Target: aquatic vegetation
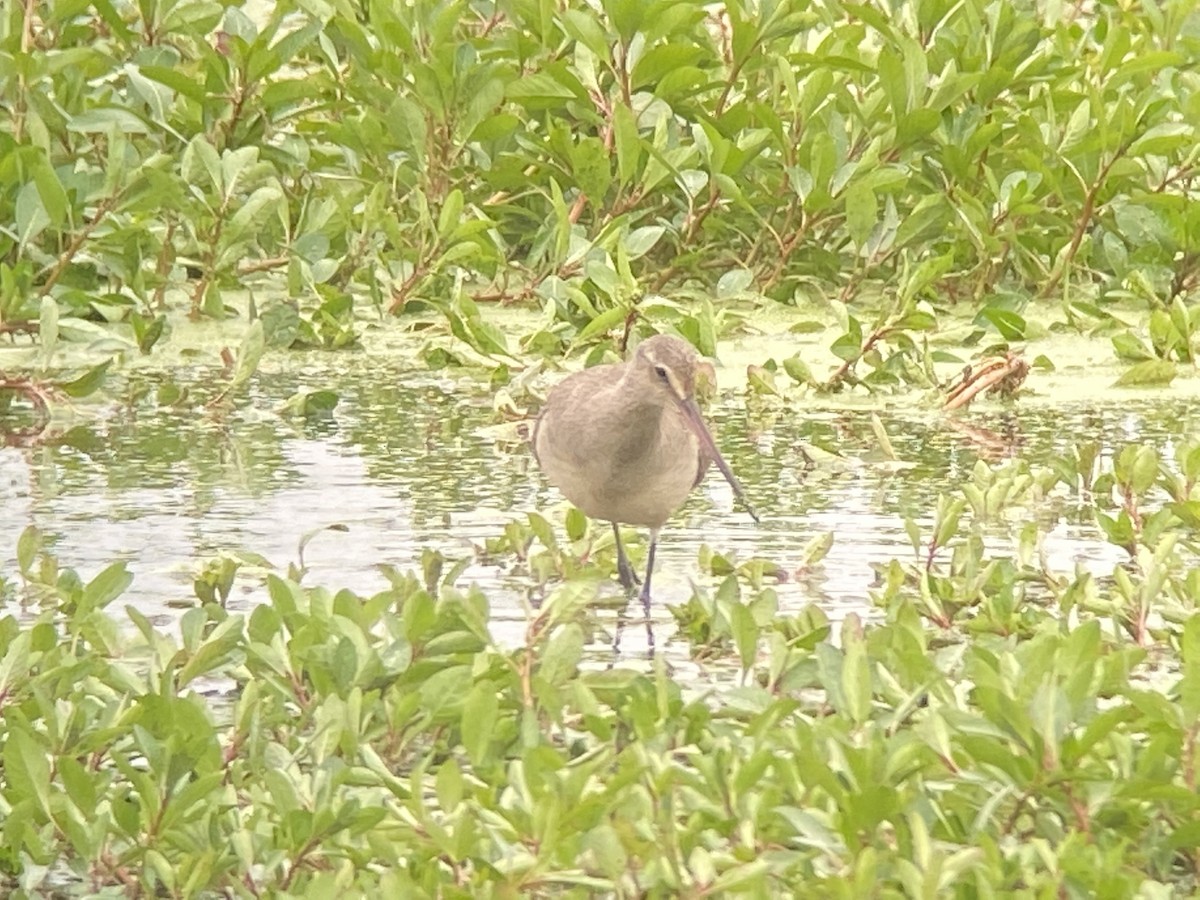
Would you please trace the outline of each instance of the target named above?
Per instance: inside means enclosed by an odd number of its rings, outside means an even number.
[[[816,607],[782,615],[760,560],[737,566],[706,553],[721,581],[676,608],[678,635],[706,664],[738,676],[704,685],[672,674],[666,658],[598,667],[591,646],[617,623],[591,578],[552,565],[519,646],[500,646],[490,630],[488,597],[459,583],[464,567],[427,553],[421,571],[390,573],[390,588],[369,596],[311,587],[271,574],[263,604],[233,615],[214,599],[184,613],[174,637],[133,609],[111,612],[132,578],[121,562],[85,582],[58,563],[33,529],[21,536],[15,597],[28,611],[0,619],[0,713],[3,723],[5,838],[0,873],[27,891],[118,885],[133,893],[396,891],[430,893],[776,894],[800,883],[817,893],[852,895],[870,885],[904,895],[935,889],[961,895],[1018,890],[1185,891],[1197,882],[1195,754],[1200,737],[1200,627],[1190,521],[1175,515],[1152,533],[1140,530],[1132,562],[1105,573],[1051,571],[1037,551],[1042,532],[1023,512],[1077,483],[1016,461],[993,468],[979,462],[958,493],[943,497],[929,526],[911,525],[916,559],[886,565],[873,599],[883,617],[830,622]],[[1148,466],[1145,447],[1133,447],[1099,471],[1093,509],[1137,499],[1142,523],[1194,493],[1193,446],[1178,450],[1186,468]],[[574,513],[565,547],[544,518],[508,530],[489,552],[529,555],[530,537],[564,561],[588,538]],[[996,544],[995,523],[1006,522],[1011,545]],[[598,564],[611,576],[616,562],[610,547]]]
[[[625,348],[644,320],[676,330],[710,356],[720,338],[754,328],[765,312],[803,310],[781,327],[834,327],[832,370],[812,380],[826,389],[933,385],[929,364],[954,359],[966,345],[993,351],[1055,331],[1099,334],[1131,368],[1123,384],[1167,384],[1194,359],[1200,262],[1196,247],[1194,94],[1195,10],[1184,0],[1171,1],[1160,16],[1112,4],[1081,15],[1027,17],[1017,4],[945,8],[934,1],[891,14],[833,2],[686,7],[653,17],[628,0],[554,8],[424,3],[374,7],[361,18],[336,5],[167,2],[17,10],[0,48],[23,65],[5,68],[0,130],[8,165],[0,175],[0,334],[89,345],[91,354],[130,357],[170,353],[182,318],[261,320],[269,348],[350,348],[391,314],[426,339],[420,355],[432,367],[484,360],[497,368],[581,348],[594,357]],[[520,331],[497,323],[497,304],[536,311]],[[812,366],[788,354],[791,376],[808,382]]]

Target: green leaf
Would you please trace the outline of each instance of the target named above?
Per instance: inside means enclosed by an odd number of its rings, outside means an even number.
[[[454,758],[450,757],[440,766],[435,780],[436,790],[439,805],[445,813],[453,813],[460,803],[463,796],[464,781],[460,767]]]
[[[716,298],[723,299],[740,296],[753,284],[753,272],[745,268],[734,268],[722,274],[716,285]]]
[[[602,822],[583,836],[583,847],[595,860],[600,871],[612,878],[620,876],[628,864],[628,857],[617,830],[607,822]]]
[[[543,70],[525,74],[521,77],[508,83],[506,90],[506,98],[516,102],[538,100],[562,100],[573,99],[578,96],[578,92],[565,84],[549,71]]]
[[[337,393],[329,390],[320,390],[308,392],[298,392],[290,397],[281,406],[278,411],[282,415],[288,416],[315,417],[325,416],[332,412],[338,404],[340,399]],[[318,532],[326,529],[321,527]]]
[[[215,670],[229,662],[235,650],[240,647],[243,637],[243,619],[239,616],[231,616],[217,625],[179,671],[177,677],[178,688],[182,689],[195,679]]]
[[[71,381],[59,383],[58,387],[69,396],[76,398],[86,397],[95,392],[104,382],[108,370],[113,361],[109,359],[95,366]]]
[[[615,28],[623,44],[628,46],[634,35],[642,25],[648,6],[641,0],[601,0],[601,5]]]
[[[98,794],[96,789],[99,779],[74,757],[63,755],[56,760],[58,774],[67,795],[78,810],[86,815],[91,815],[96,807]]]
[[[759,628],[749,608],[736,599],[731,605],[729,612],[731,633],[738,651],[742,669],[747,671],[751,669],[756,662],[759,636]],[[736,578],[731,574],[730,578]]]
[[[568,509],[565,519],[565,526],[568,538],[572,542],[581,540],[586,535],[587,529],[587,518],[580,510],[572,506]]]
[[[1035,731],[1042,739],[1051,761],[1048,765],[1053,765],[1060,755],[1062,738],[1071,721],[1070,712],[1065,693],[1059,685],[1050,681],[1046,681],[1038,687],[1032,698],[1029,711],[1030,723]]]
[[[588,279],[601,291],[610,298],[615,298],[620,294],[621,282],[617,272],[607,260],[589,259],[585,268]]]
[[[632,230],[624,240],[626,252],[629,260],[634,260],[643,256],[657,244],[665,232],[665,226],[648,226]]]
[[[863,339],[861,324],[857,318],[849,315],[847,331],[838,337],[830,347],[832,353],[840,359],[847,361],[853,361],[859,358],[862,352],[862,343]]]
[[[1194,722],[1200,719],[1200,613],[1193,613],[1188,619],[1184,626],[1181,642],[1182,674],[1179,685],[1180,704],[1182,716],[1185,721]]]
[[[166,331],[167,319],[165,315],[159,315],[150,320],[148,320],[135,311],[130,317],[130,322],[133,327],[139,350],[144,354],[149,353]]]
[[[938,112],[932,109],[923,108],[911,111],[900,118],[897,125],[897,144],[902,146],[914,143],[932,133],[941,122],[941,117]]]
[[[53,817],[50,805],[50,764],[46,749],[22,726],[12,725],[7,727],[3,753],[5,783],[9,788],[9,800],[27,797],[35,799],[38,808],[47,819]]]
[[[949,501],[940,496],[935,521],[935,542],[937,547],[947,547],[957,532],[961,516],[967,505],[966,499],[960,497]]]
[[[549,685],[565,687],[575,677],[584,649],[584,637],[582,628],[575,622],[569,622],[555,631],[542,654],[539,673]]]
[[[906,314],[894,324],[897,329],[909,331],[934,331],[937,326],[937,318],[931,313],[917,310]]]
[[[41,346],[42,366],[49,366],[58,342],[59,333],[58,326],[58,304],[52,297],[44,297],[42,301],[39,322],[39,335]]]
[[[258,233],[265,222],[276,213],[284,198],[283,193],[278,186],[268,185],[256,189],[231,217],[221,234],[222,256],[235,251],[238,244],[245,240],[254,240],[258,238]],[[223,263],[228,260],[218,258]]]
[[[301,329],[301,320],[298,308],[290,302],[272,304],[262,311],[259,318],[262,323],[265,347],[285,349],[293,346],[299,338]]]
[[[1025,319],[1013,311],[992,306],[988,306],[981,310],[977,319],[993,325],[1003,338],[1010,341],[1025,339],[1026,324]]]
[[[487,356],[509,356],[506,334],[490,322],[477,315],[467,319],[465,324],[471,339],[469,343],[477,350]]]
[[[17,555],[18,567],[23,574],[29,575],[38,552],[42,549],[43,541],[41,531],[34,525],[28,525],[22,530],[17,543]]]
[[[1200,530],[1200,500],[1189,500],[1189,501],[1169,503],[1166,507],[1187,526],[1193,529]]]
[[[242,178],[258,161],[260,150],[255,146],[243,146],[235,149],[227,149],[220,155],[220,195],[225,198],[231,198],[236,195]]]
[[[127,109],[119,107],[94,106],[72,116],[67,125],[67,129],[72,132],[89,134],[94,133],[105,135],[115,128],[128,135],[145,135],[151,133],[151,128],[144,119]]]
[[[264,334],[262,320],[258,319],[251,323],[244,336],[237,353],[233,376],[226,390],[230,393],[240,388],[246,384],[256,371],[264,351]]]
[[[411,98],[402,94],[397,96],[391,105],[385,118],[387,124],[388,132],[401,148],[411,153],[418,164],[424,163],[428,132],[424,110]]]
[[[1121,360],[1134,361],[1153,360],[1157,358],[1141,339],[1129,332],[1121,332],[1111,337],[1111,341],[1115,353]]]
[[[882,421],[876,413],[872,412],[870,420],[872,432],[879,451],[885,460],[894,461],[899,460]]]
[[[463,705],[460,726],[463,744],[473,764],[479,766],[486,761],[492,739],[499,708],[499,704],[494,686],[490,682],[482,681],[475,684],[467,695]]]
[[[843,649],[844,654],[841,676],[843,693],[846,704],[844,711],[856,724],[864,724],[868,719],[871,711],[872,691],[870,661],[867,655],[865,640],[857,639],[851,641]]]
[[[67,193],[54,168],[46,158],[39,154],[31,168],[33,177],[44,209],[50,220],[51,226],[60,227],[66,222],[68,206]]]
[[[140,69],[141,74],[146,78],[162,84],[199,104],[203,103],[208,99],[208,94],[202,81],[174,69],[156,65],[142,65]]]
[[[461,189],[455,188],[447,196],[439,212],[437,229],[439,238],[443,241],[448,240],[458,226],[461,218],[464,205],[464,197]]]
[[[17,692],[14,686],[28,680],[32,635],[31,631],[24,631],[11,640],[0,657],[0,695],[9,696],[16,696]]]
[[[1168,385],[1176,376],[1177,372],[1176,365],[1170,361],[1155,359],[1137,363],[1120,376],[1113,384],[1117,387],[1147,387]]]
[[[221,161],[217,151],[203,134],[195,136],[184,150],[181,160],[181,175],[188,184],[202,190],[206,187],[215,193],[219,193],[223,187]]]
[[[1136,448],[1129,475],[1131,488],[1134,493],[1140,495],[1145,493],[1153,485],[1157,478],[1159,469],[1159,455],[1153,446],[1143,445]]]
[[[860,247],[866,243],[877,220],[877,200],[873,189],[866,181],[861,180],[852,183],[847,189],[845,199],[846,229],[852,240]]]
[[[612,179],[611,165],[608,152],[601,139],[593,137],[585,137],[570,152],[572,170],[576,183],[593,207],[602,207]]]
[[[50,225],[51,221],[45,209],[43,201],[34,182],[28,182],[17,194],[14,213],[14,223],[19,244],[23,247],[34,242],[39,235]]]
[[[1078,104],[1069,118],[1058,148],[1059,152],[1065,152],[1075,148],[1080,144],[1091,129],[1092,120],[1090,100],[1085,96]]]
[[[95,576],[83,589],[83,601],[89,609],[102,609],[123,593],[133,581],[133,575],[128,572],[124,561],[119,561],[111,564]]]
[[[638,175],[642,153],[640,136],[633,112],[623,103],[616,103],[613,112],[614,143],[616,148],[618,176],[621,185],[625,186],[634,182]]]
[[[1152,155],[1165,155],[1184,147],[1194,147],[1198,141],[1193,124],[1182,122],[1164,122],[1152,126],[1131,145],[1128,152],[1131,156]]]
[[[782,366],[786,374],[795,381],[801,384],[812,385],[816,383],[813,375],[809,367],[798,354],[784,360]]]
[[[724,896],[727,892],[748,893],[752,895],[763,895],[767,877],[771,868],[770,863],[765,859],[760,858],[736,865],[724,871],[705,888],[705,892],[715,896]]]

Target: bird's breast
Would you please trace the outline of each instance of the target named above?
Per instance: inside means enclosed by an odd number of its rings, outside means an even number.
[[[537,458],[550,481],[572,502],[592,518],[659,528],[685,500],[697,482],[704,465],[699,442],[677,409],[658,405],[647,408],[627,407],[618,415],[575,415],[585,410],[541,420],[535,436]]]

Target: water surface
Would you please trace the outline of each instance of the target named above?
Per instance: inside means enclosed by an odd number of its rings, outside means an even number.
[[[426,546],[471,562],[462,581],[478,583],[490,599],[496,636],[507,644],[521,641],[529,607],[541,597],[515,561],[480,562],[475,550],[501,533],[505,523],[532,510],[561,515],[562,499],[545,483],[524,445],[496,439],[490,392],[485,384],[369,365],[348,372],[339,366],[257,377],[249,398],[223,419],[193,410],[163,409],[145,401],[116,406],[34,448],[0,448],[0,572],[15,584],[15,537],[32,522],[45,532],[62,564],[74,567],[86,579],[115,559],[127,559],[136,579],[123,599],[167,627],[195,601],[191,580],[204,561],[222,552],[249,551],[263,555],[282,572],[307,532],[336,523],[348,529],[321,533],[306,547],[307,582],[369,593],[387,586],[377,564],[414,567]],[[993,461],[1017,454],[1037,465],[1085,440],[1098,441],[1108,453],[1131,441],[1151,441],[1168,454],[1172,442],[1198,429],[1200,404],[1187,400],[1117,406],[1083,403],[967,413],[951,420],[924,409],[875,407],[904,466],[879,461],[868,408],[844,408],[813,402],[801,407],[766,410],[728,393],[709,412],[721,445],[764,519],[756,526],[714,472],[662,533],[652,621],[659,647],[682,660],[687,648],[669,641],[673,623],[667,606],[688,600],[694,584],[710,589],[715,580],[699,571],[697,556],[702,542],[724,555],[769,557],[790,574],[800,566],[802,549],[814,536],[833,531],[834,546],[821,565],[777,585],[783,612],[816,602],[835,620],[852,611],[869,616],[873,565],[911,554],[903,517],[929,521],[938,494],[961,486],[980,455]],[[1080,560],[1106,573],[1123,557],[1068,500],[1038,512],[1051,565],[1069,572]],[[272,411],[297,389],[333,388],[342,400],[331,418],[307,422],[282,419]],[[262,573],[240,573],[229,606],[244,611],[263,600]],[[637,656],[645,651],[645,630],[634,627],[622,637],[621,655]],[[807,467],[802,450],[813,445],[841,454]],[[136,375],[124,390],[133,396],[155,386],[156,376]],[[203,384],[204,371],[175,376]]]

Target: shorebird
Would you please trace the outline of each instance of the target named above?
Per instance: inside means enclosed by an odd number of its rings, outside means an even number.
[[[534,424],[531,440],[534,456],[550,482],[574,505],[591,518],[611,522],[614,534],[620,583],[631,593],[638,581],[622,546],[618,523],[649,528],[650,542],[641,599],[648,614],[657,540],[662,527],[704,477],[710,463],[715,464],[756,523],[759,517],[747,501],[741,485],[716,446],[694,398],[696,371],[702,362],[691,344],[675,336],[659,335],[643,341],[625,363],[595,366],[569,376],[552,389]]]

